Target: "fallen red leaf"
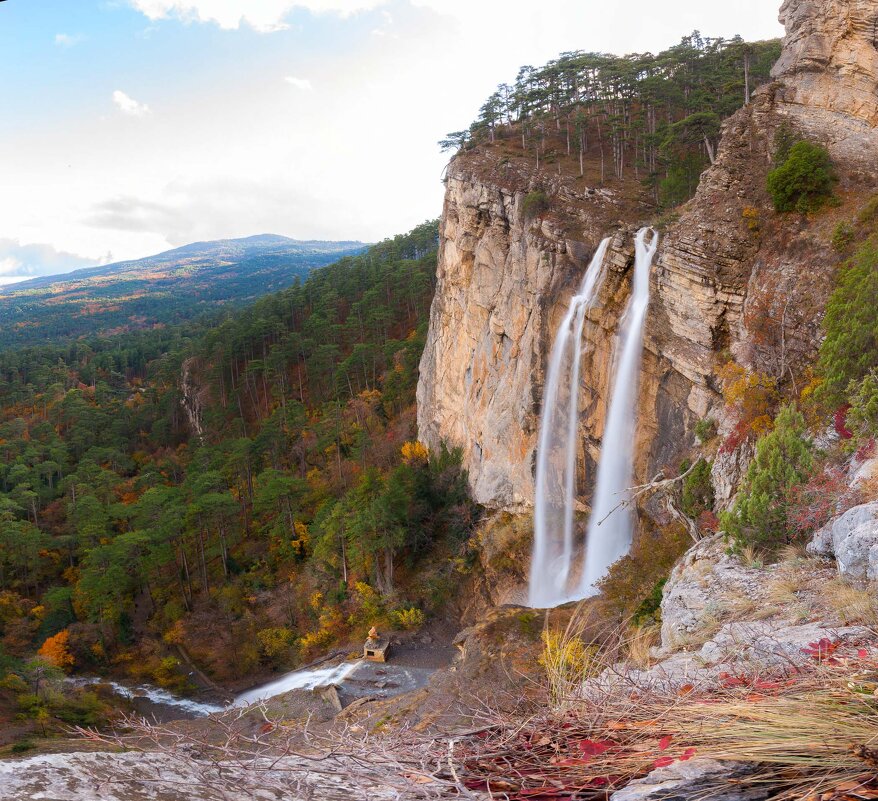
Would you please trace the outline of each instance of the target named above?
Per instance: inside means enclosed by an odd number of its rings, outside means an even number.
[[[670,757],[662,757],[654,761],[654,768],[661,768],[666,767],[672,764],[675,760]]]
[[[603,741],[581,740],[578,744],[579,749],[585,754],[590,755],[599,755],[605,752],[616,744],[611,741]]]
[[[671,743],[672,737],[671,735],[667,735],[663,737],[659,740],[658,747],[660,751],[665,751],[669,747]]]
[[[833,641],[826,637],[824,637],[815,642],[809,643],[807,647],[801,649],[803,653],[818,661],[824,661],[834,653],[841,645],[840,641]]]

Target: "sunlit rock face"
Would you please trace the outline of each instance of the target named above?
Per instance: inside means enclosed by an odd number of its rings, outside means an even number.
[[[587,223],[575,238],[566,234],[555,221],[527,220],[521,208],[526,192],[494,181],[473,169],[472,160],[457,159],[449,171],[442,224],[437,287],[418,389],[418,421],[421,438],[433,449],[442,443],[462,449],[474,496],[480,503],[507,508],[523,508],[533,502],[533,460],[547,348],[599,239],[597,226]],[[608,353],[606,332],[595,334],[615,307],[614,297],[627,269],[627,254],[614,255],[615,269],[604,287],[603,309],[597,309],[585,326],[600,345],[586,360],[595,364],[582,397],[584,410],[599,406],[604,393]],[[600,211],[612,205],[611,199],[598,196],[589,202]]]
[[[878,175],[876,5],[872,0],[787,0],[780,12],[788,31],[773,83],[756,92],[753,102],[726,121],[715,164],[703,173],[696,195],[662,231],[654,266],[640,380],[635,471],[637,481],[650,479],[660,470],[675,471],[694,442],[693,425],[701,418],[716,417],[723,435],[732,423],[724,418],[719,368],[731,358],[750,369],[797,382],[820,342],[822,313],[840,260],[829,245],[833,223],[774,213],[765,187],[778,129],[786,122],[829,147],[838,163],[841,191],[872,192]],[[581,503],[587,507],[601,445],[615,334],[630,291],[634,230],[657,219],[658,211],[629,187],[583,189],[580,182],[531,165],[511,164],[488,145],[457,156],[448,168],[436,291],[418,389],[419,437],[434,450],[441,444],[461,448],[475,500],[490,507],[521,511],[533,505],[535,448],[545,372],[553,337],[593,252],[602,237],[611,236],[607,279],[585,325],[577,464]],[[747,461],[743,453],[717,472],[719,501],[727,506]],[[552,199],[548,213],[542,219],[525,219],[522,202],[538,186]]]
[[[783,102],[840,112],[878,126],[878,6],[871,0],[785,0],[780,11],[780,20],[787,30],[783,52],[771,75],[787,87],[782,96]]]
[[[777,94],[787,113],[793,116],[807,129],[824,139],[836,157],[852,162],[862,161],[867,143],[875,154],[878,140],[875,129],[878,124],[878,5],[872,0],[785,0],[780,11],[780,19],[787,29],[783,52],[771,75],[782,85]]]

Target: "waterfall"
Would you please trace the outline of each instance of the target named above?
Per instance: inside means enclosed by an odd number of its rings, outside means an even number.
[[[646,237],[652,229],[642,228],[635,238],[635,265],[632,294],[620,324],[599,465],[588,530],[583,568],[576,587],[571,589],[573,568],[577,560],[574,551],[575,472],[578,441],[580,375],[584,321],[595,300],[604,276],[603,262],[610,239],[601,242],[558,330],[551,350],[544,393],[537,453],[535,485],[534,540],[528,603],[535,608],[547,608],[596,594],[595,584],[604,576],[609,566],[627,553],[631,543],[634,523],[631,509],[621,506],[633,481],[636,405],[645,318],[648,310],[650,269],[659,241],[655,231],[647,245]]]
[[[603,434],[600,461],[588,529],[585,565],[580,583],[579,597],[587,597],[597,592],[595,586],[612,564],[627,553],[631,543],[634,523],[632,509],[618,506],[627,499],[626,490],[632,486],[638,380],[643,346],[643,331],[649,300],[650,270],[658,242],[658,233],[654,232],[648,245],[645,238],[651,229],[645,228],[638,232],[635,242],[635,269],[632,293],[622,325],[615,366],[615,375]]]
[[[544,392],[538,444],[535,484],[534,545],[531,566],[529,600],[531,606],[541,608],[556,606],[569,598],[568,586],[573,558],[573,527],[581,357],[582,353],[582,334],[586,315],[594,302],[604,275],[603,262],[609,243],[608,237],[598,247],[558,330],[551,350]]]

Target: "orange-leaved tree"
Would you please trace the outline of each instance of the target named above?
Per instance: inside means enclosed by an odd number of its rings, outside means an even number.
[[[61,669],[66,670],[72,667],[74,663],[74,657],[69,648],[69,631],[65,629],[53,636],[48,638],[39,649],[38,654],[54,666]]]

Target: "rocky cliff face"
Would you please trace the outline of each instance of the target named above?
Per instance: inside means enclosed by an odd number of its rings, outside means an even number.
[[[692,424],[707,415],[722,417],[717,367],[731,355],[741,363],[795,383],[802,364],[813,355],[819,335],[819,323],[838,260],[828,244],[833,220],[774,214],[764,188],[776,129],[786,121],[828,145],[839,162],[842,198],[864,182],[875,184],[877,164],[861,155],[876,139],[878,70],[875,5],[869,0],[836,0],[828,3],[786,1],[780,14],[788,29],[783,54],[774,72],[776,82],[760,91],[753,102],[726,122],[716,164],[704,173],[696,197],[682,209],[678,220],[664,228],[654,269],[640,390],[637,473],[640,479],[676,462],[692,443]],[[609,276],[586,328],[587,352],[581,397],[580,486],[588,487],[601,440],[614,335],[629,291],[633,230],[653,219],[656,211],[628,189],[583,189],[574,181],[510,163],[488,147],[455,157],[448,171],[436,294],[418,390],[420,437],[433,449],[444,443],[462,448],[475,499],[491,507],[519,510],[532,505],[534,454],[546,360],[555,330],[599,240],[612,235]],[[728,458],[716,469],[721,501],[728,501],[745,459]],[[527,219],[523,207],[525,195],[539,185],[551,195],[551,210],[538,220]]]
[[[836,157],[854,164],[862,161],[864,152],[878,153],[878,92],[878,6],[871,0],[785,0],[780,11],[780,18],[787,31],[783,52],[772,73],[781,86],[778,94],[785,113],[794,117],[805,128],[824,138]]]
[[[565,198],[565,216],[530,221],[522,210],[529,175],[490,176],[491,156],[455,159],[449,170],[442,225],[437,290],[432,309],[429,338],[421,366],[418,400],[420,437],[433,448],[444,442],[462,448],[475,499],[487,505],[515,509],[531,504],[533,496],[533,457],[547,347],[601,237],[613,229],[614,197],[608,192],[574,194],[565,184],[556,185],[554,195]],[[631,243],[619,235],[614,243],[612,280],[605,281],[601,308],[589,321],[587,335],[595,346],[585,399],[585,410],[598,405],[605,388],[609,346],[617,310],[612,302],[629,262]]]

